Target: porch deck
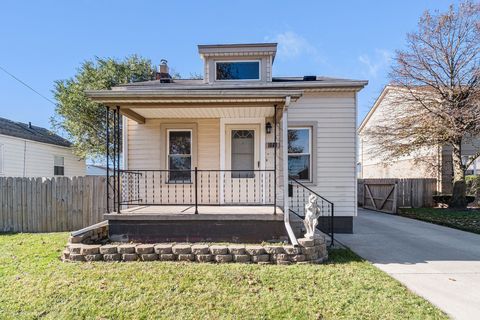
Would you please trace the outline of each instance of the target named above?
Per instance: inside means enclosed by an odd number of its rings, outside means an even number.
[[[273,206],[198,206],[198,214],[195,214],[195,207],[188,205],[170,206],[139,206],[123,209],[121,213],[104,214],[109,223],[109,236],[111,240],[125,242],[129,241],[150,243],[165,242],[229,242],[258,243],[264,241],[284,241],[288,239],[283,220],[284,216],[282,209],[277,206],[275,215]]]
[[[253,220],[276,221],[283,221],[283,208],[277,207],[274,214],[274,206],[257,206],[253,205],[243,206],[198,206],[198,214],[195,214],[195,206],[187,205],[166,205],[164,206],[137,206],[122,210],[120,214],[116,212],[104,215],[107,220],[172,220]]]

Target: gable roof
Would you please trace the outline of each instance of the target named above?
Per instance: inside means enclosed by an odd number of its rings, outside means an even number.
[[[366,125],[380,104],[383,100],[387,93],[391,90],[393,86],[389,85],[386,85],[383,89],[379,96],[376,100],[374,104],[365,117],[362,121],[360,125],[357,130],[358,133],[360,133]]]
[[[235,56],[246,56],[257,55],[266,56],[270,55],[274,61],[277,49],[277,43],[250,43],[240,44],[216,44],[198,45],[198,51],[201,57],[205,57],[222,55]]]
[[[35,141],[55,145],[66,147],[70,147],[72,143],[67,140],[45,128],[19,122],[12,121],[4,118],[0,118],[0,135],[4,135]]]

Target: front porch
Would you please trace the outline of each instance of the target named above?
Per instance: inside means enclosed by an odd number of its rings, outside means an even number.
[[[296,239],[301,236],[303,208],[309,194],[314,192],[297,183],[287,188],[292,183],[285,172],[288,167],[288,108],[290,101],[299,98],[300,92],[249,92],[247,97],[240,97],[236,94],[226,100],[224,92],[215,93],[214,97],[196,96],[179,100],[166,98],[163,94],[142,101],[121,99],[117,101],[102,101],[109,104],[107,111],[107,120],[114,129],[107,133],[107,158],[113,166],[113,176],[110,181],[108,194],[113,205],[105,216],[110,226],[110,239],[116,241],[171,242],[233,242],[256,243],[264,241],[289,241],[296,246]],[[298,171],[302,178],[306,176],[314,179],[310,169],[312,157],[296,156],[297,160],[293,169]],[[333,204],[320,197],[322,216],[333,216]],[[306,144],[303,148],[310,153],[313,137],[299,142]],[[301,159],[308,159],[308,165],[302,166]],[[303,129],[310,134],[312,129]]]
[[[245,218],[253,220],[283,220],[283,211],[281,207],[274,207],[269,205],[261,206],[254,205],[242,206],[238,205],[226,206],[217,206],[201,205],[197,207],[198,212],[196,213],[196,209],[194,205],[165,205],[141,206],[141,205],[122,210],[121,214],[115,213],[106,214],[105,217],[112,219],[118,218],[135,220],[139,217],[147,217],[167,220],[173,216],[177,219],[194,220],[203,215],[209,216],[213,219],[221,218],[226,219],[230,219]],[[202,218],[208,219],[206,216]]]
[[[258,243],[264,241],[284,242],[288,240],[288,235],[285,230],[284,221],[284,215],[280,207],[266,206],[209,206],[202,205],[197,207],[198,213],[195,213],[195,206],[189,205],[180,205],[174,206],[170,205],[160,206],[137,206],[124,210],[120,213],[112,213],[104,215],[109,222],[109,232],[111,241],[152,243],[171,242],[221,242],[244,243]],[[298,235],[300,235],[300,225],[298,225]]]

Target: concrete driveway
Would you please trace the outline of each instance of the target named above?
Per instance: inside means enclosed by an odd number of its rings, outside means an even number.
[[[474,234],[411,219],[360,209],[354,221],[354,234],[336,234],[337,239],[365,259],[369,260],[377,267],[390,275],[421,296],[425,298],[456,319],[480,319],[480,235]]]

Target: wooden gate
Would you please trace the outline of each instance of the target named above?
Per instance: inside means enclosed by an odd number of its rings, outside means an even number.
[[[403,178],[399,179],[391,178],[382,178],[378,179],[372,178],[366,179],[358,179],[358,203],[365,208],[391,213],[396,213],[398,207],[410,207],[414,208],[431,207],[434,205],[433,196],[437,191],[437,183],[436,179],[426,178]]]
[[[363,208],[389,213],[397,213],[397,185],[396,181],[372,182],[368,182],[364,181],[363,200]]]

